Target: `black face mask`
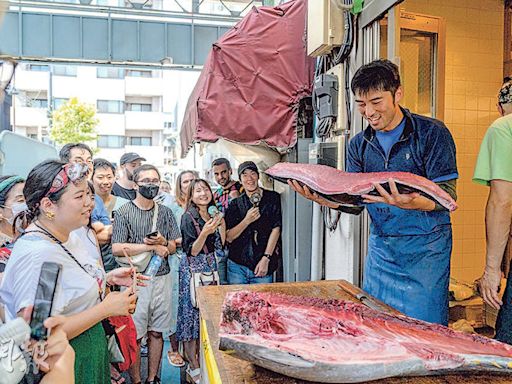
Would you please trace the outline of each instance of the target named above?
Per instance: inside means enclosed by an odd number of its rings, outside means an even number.
[[[138,191],[139,189],[139,192],[144,198],[152,200],[156,197],[159,191],[159,185],[157,184],[148,184],[146,185],[140,185]]]

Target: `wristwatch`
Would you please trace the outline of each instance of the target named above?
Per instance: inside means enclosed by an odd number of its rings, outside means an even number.
[[[263,254],[263,257],[265,257],[269,259],[270,260],[272,255],[267,253]]]

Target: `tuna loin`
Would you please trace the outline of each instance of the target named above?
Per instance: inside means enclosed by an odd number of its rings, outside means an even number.
[[[348,208],[348,213],[360,213],[362,209],[362,200],[360,196],[364,194],[378,194],[373,184],[377,183],[382,185],[389,191],[388,180],[392,179],[396,182],[398,189],[401,193],[418,192],[440,204],[451,211],[456,209],[457,205],[450,195],[444,191],[435,183],[421,176],[404,172],[355,173],[344,172],[329,166],[297,163],[278,163],[264,172],[275,179],[285,182],[290,179],[295,179],[326,198]]]
[[[427,323],[404,316],[389,315],[352,302],[268,293],[241,291],[228,293],[224,302],[219,334],[221,350],[236,350],[237,355],[257,365],[294,378],[329,383],[356,383],[396,376],[419,376],[467,372],[512,374],[512,346],[507,345],[481,336],[461,333],[440,325]]]

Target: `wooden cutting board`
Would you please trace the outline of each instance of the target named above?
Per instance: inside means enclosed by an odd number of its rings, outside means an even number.
[[[286,294],[325,298],[333,298],[354,301],[358,301],[339,287],[340,280],[330,281],[267,284],[255,285],[239,285],[203,287],[198,290],[198,302],[202,318],[205,323],[212,352],[218,369],[222,384],[305,384],[310,383],[281,375],[256,366],[246,361],[219,350],[219,326],[222,305],[227,292],[245,290],[264,292],[273,292]],[[484,375],[444,375],[446,376],[427,377],[392,378],[374,381],[371,384],[462,384],[498,384],[512,383],[512,377],[508,376]]]

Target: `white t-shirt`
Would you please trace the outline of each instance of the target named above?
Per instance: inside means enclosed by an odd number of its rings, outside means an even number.
[[[75,231],[70,234],[68,241],[63,244],[83,267],[85,271],[56,243],[39,234],[27,234],[21,237],[15,244],[5,270],[4,276],[0,289],[0,299],[5,305],[7,319],[14,319],[19,310],[33,304],[37,288],[41,268],[43,261],[49,261],[61,264],[62,268],[53,303],[52,315],[72,315],[83,311],[99,303],[99,283],[104,291],[106,284],[105,273],[96,254],[91,254],[91,248],[85,242],[79,231]]]

